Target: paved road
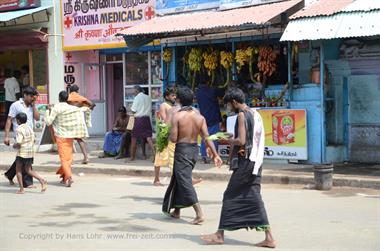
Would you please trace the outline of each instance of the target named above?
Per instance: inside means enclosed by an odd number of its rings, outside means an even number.
[[[42,195],[37,189],[29,190],[23,195],[15,195],[16,187],[9,187],[4,179],[0,183],[0,250],[36,250],[43,251],[66,250],[230,250],[263,250],[252,245],[263,239],[263,233],[242,230],[226,233],[226,244],[222,246],[203,246],[198,238],[200,234],[213,232],[218,224],[222,195],[227,183],[217,182],[204,182],[197,186],[197,191],[207,219],[203,226],[188,225],[194,214],[192,209],[183,209],[183,220],[169,219],[160,212],[162,198],[166,187],[152,187],[150,179],[142,177],[91,175],[76,177],[72,189],[60,186],[55,176],[45,175],[49,182],[48,191]],[[357,189],[344,188],[326,192],[303,189],[299,186],[263,185],[263,194],[273,231],[278,243],[278,250],[380,250],[380,199],[379,190]]]

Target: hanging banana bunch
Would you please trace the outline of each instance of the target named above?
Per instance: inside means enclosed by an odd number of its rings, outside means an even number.
[[[202,56],[203,56],[203,63],[208,74],[208,76],[211,76],[210,86],[212,86],[215,80],[215,69],[217,68],[218,64],[218,58],[219,54],[218,51],[215,50],[211,48],[209,50],[204,52]]]
[[[255,47],[249,47],[245,50],[246,54],[247,59],[248,57],[249,66],[249,70],[250,78],[252,82],[256,82],[256,80],[253,69],[254,62],[255,57],[258,55],[259,49]]]
[[[233,56],[232,52],[228,51],[221,51],[220,54],[220,63],[226,70],[226,79],[225,83],[221,86],[217,86],[220,88],[224,88],[230,84],[232,77],[232,72]]]
[[[249,61],[249,57],[247,55],[246,50],[242,49],[237,49],[239,50],[236,50],[235,60],[236,60],[237,71],[239,74],[241,70],[244,65]]]
[[[272,47],[267,46],[263,46],[259,48],[259,53],[258,64],[257,64],[259,71],[265,76],[271,77],[273,74],[276,70],[277,66],[275,62],[276,58],[277,58],[277,54],[273,49]]]
[[[188,62],[189,68],[192,73],[192,78],[191,80],[192,86],[193,91],[195,87],[196,77],[197,73],[200,72],[202,63],[202,50],[199,48],[192,48],[188,56]]]
[[[170,64],[172,60],[172,50],[169,48],[165,48],[163,52],[162,58],[163,56],[163,62],[165,63],[166,67],[166,74],[163,80],[167,80],[169,76],[170,68]]]

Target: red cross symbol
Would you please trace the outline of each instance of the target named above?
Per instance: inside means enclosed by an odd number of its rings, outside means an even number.
[[[67,54],[66,52],[66,57],[67,61],[71,61],[69,60],[73,57],[72,56],[69,52]]]
[[[69,16],[67,16],[64,21],[64,25],[66,29],[70,29],[72,25],[73,21],[72,20]]]
[[[149,20],[154,17],[155,13],[154,8],[150,6],[149,6],[145,8],[145,19],[148,20]]]

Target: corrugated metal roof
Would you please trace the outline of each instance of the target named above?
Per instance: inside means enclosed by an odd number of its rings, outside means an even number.
[[[336,14],[345,12],[366,11],[376,10],[380,9],[380,0],[317,0],[312,5],[307,6],[290,17],[291,20],[295,19],[312,17],[323,16],[330,16]]]
[[[337,1],[327,0],[320,0],[305,9],[301,10],[293,15],[284,32],[281,41],[291,41],[312,40],[325,39],[344,38],[370,36],[375,36],[380,35],[380,0],[341,0]]]
[[[194,31],[229,28],[232,27],[237,27],[245,25],[263,25],[283,12],[303,2],[302,0],[291,0],[271,4],[255,6],[246,8],[236,9],[224,11],[210,11],[196,12],[176,15],[159,17],[154,18],[139,25],[135,26],[123,31],[122,34],[129,36],[170,33]]]
[[[0,14],[0,22],[4,22],[12,20],[17,18],[35,13],[49,8],[53,7],[53,5],[52,0],[42,0],[41,2],[41,6],[36,8],[21,10],[14,11],[2,12]]]
[[[308,6],[307,6],[290,17],[290,19],[294,19],[310,17],[323,16],[329,16],[340,12],[344,8],[353,2],[355,0],[318,0],[312,4]]]
[[[281,41],[291,41],[312,40],[327,39],[342,38],[359,37],[380,35],[380,10],[375,10],[368,12],[361,11],[357,12],[345,12],[336,14],[332,16],[327,16],[307,18],[291,20],[287,26],[281,38]]]

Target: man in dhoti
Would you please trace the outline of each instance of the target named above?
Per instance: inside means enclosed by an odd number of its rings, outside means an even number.
[[[164,96],[165,102],[160,105],[160,109],[158,113],[158,119],[157,123],[161,123],[164,125],[170,125],[170,121],[168,121],[168,111],[172,108],[175,103],[176,97],[175,91],[173,87],[168,87],[164,92]],[[170,149],[174,151],[174,147],[175,147],[174,143],[173,143],[169,141],[167,147],[161,151],[157,150],[156,148],[156,153],[154,165],[155,171],[155,176],[153,184],[156,186],[160,186],[162,185],[160,181],[159,175],[161,166],[169,166],[169,147],[170,145]],[[162,135],[157,135],[157,142],[161,136],[162,137],[164,136]],[[161,131],[157,130],[157,134]]]
[[[223,202],[218,230],[216,233],[202,236],[201,239],[207,244],[224,244],[224,231],[229,231],[241,229],[254,229],[265,232],[265,240],[255,246],[273,248],[276,246],[272,235],[263,201],[261,195],[261,176],[264,153],[264,148],[265,134],[262,119],[260,115],[257,111],[250,108],[245,104],[245,95],[239,88],[231,88],[227,92],[224,98],[225,103],[233,109],[238,114],[235,129],[234,137],[230,139],[231,149],[233,149],[230,162],[231,168],[233,172],[226,190],[223,197]]]
[[[182,107],[172,116],[171,125],[170,140],[176,144],[175,149],[173,173],[163,201],[162,211],[174,218],[180,218],[180,209],[191,206],[195,209],[196,217],[190,224],[201,224],[204,220],[204,216],[202,211],[194,188],[192,182],[192,171],[198,158],[199,150],[197,142],[199,134],[205,140],[216,166],[221,166],[222,162],[218,154],[212,141],[207,140],[208,134],[205,118],[196,110],[191,106],[193,102],[194,96],[192,90],[186,87],[182,87],[177,90],[177,99]],[[170,211],[174,208],[173,212]]]
[[[67,103],[68,97],[68,93],[62,90],[59,94],[59,103],[51,107],[50,104],[46,113],[45,121],[48,126],[52,125],[53,127],[61,163],[61,167],[57,170],[57,174],[59,174],[62,179],[61,183],[65,184],[65,186],[70,187],[73,182],[72,175],[71,166],[73,159],[73,140],[77,138],[84,138],[88,137],[88,132],[87,127],[91,127],[91,117],[90,108],[86,107],[76,107]]]

